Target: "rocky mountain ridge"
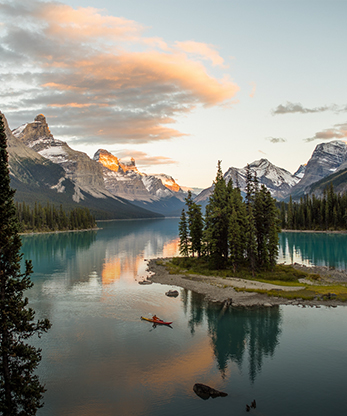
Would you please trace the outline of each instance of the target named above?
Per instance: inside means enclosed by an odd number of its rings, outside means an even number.
[[[336,140],[326,143],[318,144],[314,150],[309,160],[305,165],[301,165],[293,175],[287,171],[274,165],[266,159],[261,159],[249,164],[250,169],[257,178],[260,184],[264,184],[269,190],[274,198],[278,200],[288,200],[291,195],[295,200],[306,193],[311,193],[313,189],[318,189],[313,185],[324,178],[327,180],[321,183],[326,183],[331,175],[342,170],[347,169],[347,144],[343,141]],[[224,177],[227,183],[232,179],[234,186],[240,186],[241,193],[245,194],[246,176],[246,167],[242,168],[231,167],[225,172]],[[214,185],[202,191],[195,201],[205,207]],[[340,190],[344,188],[340,183]]]
[[[72,200],[77,203],[91,197],[96,201],[102,199],[126,201],[148,210],[166,215],[173,213],[178,214],[183,206],[187,191],[182,189],[173,178],[165,174],[149,175],[139,171],[133,158],[124,161],[104,149],[99,149],[92,159],[85,153],[74,150],[65,142],[55,139],[50,131],[44,115],[39,114],[32,123],[27,123],[11,131],[5,122],[6,133],[10,139],[9,144],[10,165],[12,178],[37,184],[43,183],[52,190],[62,194],[69,188]],[[252,162],[249,167],[260,183],[265,185],[270,191],[273,197],[279,200],[287,200],[291,194],[294,199],[318,189],[314,184],[330,175],[347,168],[347,144],[342,141],[330,141],[332,142],[318,144],[314,150],[310,159],[305,165],[301,165],[294,174],[274,165],[265,158]],[[246,167],[240,168],[230,167],[224,175],[226,182],[232,180],[235,186],[239,186],[244,194],[246,181]],[[213,185],[197,195],[196,202],[205,206],[213,188]],[[36,167],[28,170],[28,165]],[[33,171],[42,173],[33,175]],[[339,176],[340,185],[342,176]],[[44,175],[42,169],[46,169]]]
[[[347,168],[347,142],[335,140],[330,142],[318,144],[314,150],[311,157],[306,165],[303,177],[292,189],[290,193],[294,199],[295,198],[306,193],[310,193],[310,189],[311,185],[331,175],[340,170]]]
[[[179,206],[183,206],[186,194],[174,180],[173,178],[167,175],[149,175],[139,172],[133,158],[129,161],[123,161],[104,149],[99,149],[92,159],[85,153],[74,150],[65,142],[55,139],[50,131],[44,115],[39,114],[32,123],[27,123],[12,131],[12,135],[20,142],[28,148],[33,150],[44,158],[62,167],[66,174],[66,178],[70,179],[75,185],[74,201],[78,202],[84,198],[84,193],[90,194],[95,198],[123,198],[147,209],[163,214],[168,214],[171,209],[171,204],[174,210]]]

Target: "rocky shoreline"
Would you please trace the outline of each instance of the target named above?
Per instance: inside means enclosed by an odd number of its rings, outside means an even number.
[[[296,305],[316,307],[326,306],[331,307],[342,305],[346,306],[346,303],[333,299],[325,299],[319,298],[312,300],[305,300],[299,299],[291,300],[279,297],[270,297],[265,294],[261,294],[254,292],[249,292],[237,291],[233,288],[258,289],[263,289],[267,290],[276,289],[286,291],[301,289],[297,286],[293,287],[289,286],[282,286],[236,278],[223,278],[216,276],[169,274],[164,263],[170,259],[160,258],[148,260],[148,270],[149,274],[148,279],[150,282],[163,284],[183,288],[204,295],[206,299],[211,302],[226,304],[235,307],[270,307],[278,305]],[[294,267],[314,273],[318,273],[324,277],[324,284],[334,282],[338,283],[347,282],[347,273],[318,267],[311,268],[301,265],[295,264]],[[309,281],[302,281],[303,288],[307,285]]]

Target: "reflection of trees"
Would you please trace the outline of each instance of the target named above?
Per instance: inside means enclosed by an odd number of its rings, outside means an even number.
[[[196,327],[201,324],[205,316],[208,322],[209,334],[211,338],[214,354],[216,358],[219,370],[224,375],[228,366],[228,361],[236,364],[241,369],[245,354],[248,352],[249,368],[249,376],[253,383],[257,374],[260,373],[264,357],[273,355],[275,351],[281,331],[281,313],[279,307],[265,308],[248,310],[246,309],[229,309],[222,313],[221,307],[204,303],[201,296],[192,293],[189,312],[190,318],[188,324],[193,334]]]
[[[194,292],[191,292],[190,303],[191,308],[190,309],[190,318],[188,324],[190,328],[191,333],[194,334],[195,332],[195,327],[200,325],[203,321],[204,315],[204,310],[202,306],[201,307],[203,300],[203,296]]]
[[[144,274],[146,269],[143,259],[155,256],[161,256],[165,247],[169,246],[174,249],[177,238],[177,227],[178,219],[158,220],[124,221],[103,222],[97,223],[102,229],[98,231],[92,231],[22,236],[24,259],[32,259],[34,270],[33,280],[37,281],[44,276],[51,276],[52,280],[58,281],[68,287],[97,278],[102,283],[110,283],[121,277],[128,278],[136,277],[138,273]]]
[[[248,312],[252,315],[247,316],[248,336],[249,364],[249,373],[251,381],[254,382],[256,376],[261,370],[262,362],[264,356],[273,356],[276,347],[278,343],[278,338],[281,332],[280,326],[281,320],[281,316],[279,307],[272,307],[274,308],[259,309]]]
[[[280,249],[284,259],[289,254],[289,260],[293,262],[293,251],[299,253],[303,260],[309,260],[312,264],[321,265],[333,266],[345,269],[346,267],[346,248],[347,238],[346,234],[307,233],[293,232],[284,232],[280,234]]]
[[[77,246],[79,250],[88,250],[96,238],[96,231],[85,231],[83,232],[50,233],[26,236],[22,236],[22,252],[25,253],[25,258],[30,259],[39,264],[46,261],[49,266],[49,260],[59,257],[64,258],[69,251],[75,250]]]

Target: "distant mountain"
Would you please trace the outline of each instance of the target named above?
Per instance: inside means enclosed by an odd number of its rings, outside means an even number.
[[[36,200],[44,204],[47,200],[69,206],[77,204],[89,207],[100,218],[128,218],[179,215],[185,203],[187,188],[180,187],[171,176],[163,174],[150,175],[139,171],[133,158],[126,160],[120,159],[106,150],[100,148],[92,159],[85,153],[74,150],[65,142],[55,139],[50,131],[44,115],[39,114],[33,122],[24,124],[11,132],[5,118],[4,119],[9,148],[9,158],[12,186],[17,189],[16,197],[18,201],[24,201],[32,203]],[[308,162],[300,166],[294,174],[272,164],[266,159],[256,160],[248,166],[257,177],[260,184],[264,184],[277,200],[288,200],[290,195],[296,199],[307,193],[322,193],[325,185],[331,181],[337,185],[336,190],[341,192],[347,187],[344,183],[345,177],[342,171],[347,168],[347,144],[341,140],[317,145]],[[246,167],[240,168],[230,167],[224,175],[226,182],[233,181],[234,185],[240,187],[241,193],[245,194],[246,176]],[[199,193],[195,201],[205,207],[213,189],[213,185]],[[197,194],[201,189],[193,189]]]
[[[255,161],[249,165],[251,172],[256,175],[260,184],[264,184],[269,190],[274,198],[279,199],[283,199],[300,180],[300,178],[283,169],[276,166],[271,163],[266,159],[261,159],[256,161]],[[224,175],[224,178],[227,184],[232,179],[234,186],[239,186],[243,195],[245,195],[246,179],[246,172],[247,166],[239,169],[234,167],[229,168]],[[213,185],[203,191],[195,198],[195,202],[204,206],[205,206],[213,189]]]
[[[313,152],[311,157],[307,163],[300,166],[294,174],[287,171],[272,164],[266,159],[257,160],[249,165],[251,170],[257,177],[260,184],[264,184],[269,190],[274,198],[278,200],[288,200],[291,195],[293,199],[298,199],[305,194],[311,194],[315,192],[316,196],[321,196],[325,187],[332,182],[336,192],[347,192],[347,144],[343,141],[330,141],[332,142],[318,144]],[[245,195],[246,173],[246,167],[241,169],[232,167],[223,175],[227,183],[232,179],[234,186],[239,186],[243,195]],[[213,189],[213,185],[201,192],[194,200],[205,208],[209,197]]]
[[[8,146],[11,185],[16,189],[15,199],[19,202],[25,202],[32,204],[36,201],[42,203],[49,201],[56,204],[63,204],[66,209],[80,205],[89,207],[98,219],[117,218],[146,218],[155,217],[160,215],[133,205],[124,199],[115,197],[105,189],[101,166],[89,158],[86,154],[72,150],[66,143],[54,139],[50,132],[45,119],[44,115],[37,116],[34,122],[26,124],[11,132],[6,119],[2,114],[4,120]]]
[[[102,166],[103,176],[106,189],[113,195],[120,196],[129,200],[134,204],[168,216],[174,211],[183,207],[185,198],[187,194],[175,181],[172,177],[164,174],[150,175],[140,172],[137,168],[133,158],[129,161],[125,162],[104,149],[99,149],[92,158]]]
[[[318,198],[322,196],[325,189],[329,187],[332,183],[335,192],[343,194],[347,192],[347,167],[346,169],[338,170],[334,173],[325,177],[319,181],[315,182],[306,188],[306,193],[310,194],[314,194]]]
[[[332,142],[318,144],[313,152],[311,157],[306,165],[302,179],[293,187],[290,193],[294,200],[307,193],[312,193],[312,189],[311,185],[328,177],[338,171],[347,168],[347,144],[342,141],[330,141]]]

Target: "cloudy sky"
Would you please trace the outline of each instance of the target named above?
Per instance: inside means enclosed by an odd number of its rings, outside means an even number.
[[[215,176],[217,161],[221,159],[224,172],[231,166],[242,167],[262,157],[294,173],[300,164],[307,162],[317,144],[326,141],[347,139],[347,24],[347,1],[343,0],[126,0],[67,0],[62,2],[27,0],[0,0],[0,82],[1,110],[5,115],[12,129],[32,120],[40,113],[44,114],[55,138],[65,140],[72,148],[86,152],[92,157],[96,150],[103,147],[119,157],[134,157],[139,168],[144,172],[170,174],[183,186],[209,187]]]

